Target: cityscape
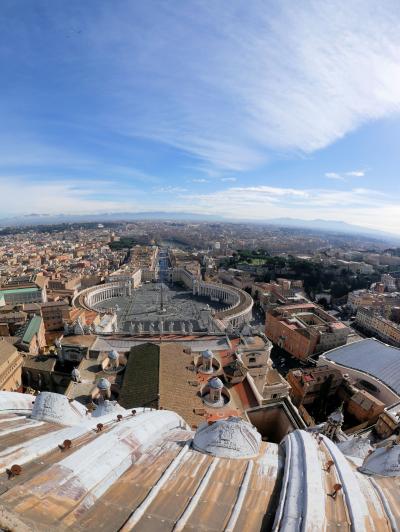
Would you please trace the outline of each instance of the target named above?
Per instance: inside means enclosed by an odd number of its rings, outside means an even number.
[[[184,519],[185,526],[197,528],[197,513],[216,488],[231,492],[224,506],[204,516],[206,529],[223,529],[232,521],[234,530],[287,528],[286,520],[293,518],[290,500],[311,488],[318,491],[323,510],[317,517],[321,527],[351,527],[349,512],[355,512],[346,490],[357,488],[364,503],[378,505],[364,516],[372,530],[388,529],[397,513],[393,490],[399,470],[400,392],[400,249],[385,242],[358,236],[219,223],[198,223],[150,220],[137,222],[89,223],[7,228],[0,232],[0,318],[2,461],[7,476],[0,481],[7,494],[1,496],[5,518],[16,528],[95,529],[104,498],[117,509],[106,519],[106,530],[175,528]],[[194,497],[202,485],[205,489],[193,510],[185,516],[185,497]],[[140,486],[143,467],[154,471],[147,495]],[[174,497],[175,490],[188,494],[167,511],[163,496]],[[45,504],[32,488],[38,483],[50,491]],[[91,452],[103,466],[82,483],[92,467]],[[180,464],[183,441],[189,457]],[[120,482],[133,497],[121,496]],[[304,498],[301,513],[310,511]],[[107,483],[98,496],[96,485]],[[191,482],[178,488],[188,474]],[[48,509],[49,496],[55,508]]]
[[[1,87],[0,206],[0,531],[9,532],[331,532],[394,532],[400,529],[400,152],[398,148],[400,96],[400,15],[396,2],[265,2],[157,1],[5,1],[1,6],[0,61],[4,82]]]

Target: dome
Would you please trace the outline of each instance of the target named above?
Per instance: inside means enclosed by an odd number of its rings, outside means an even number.
[[[119,353],[115,350],[111,350],[108,355],[108,358],[111,360],[117,360],[119,357]]]
[[[106,378],[102,378],[98,381],[97,386],[100,390],[109,390],[111,386],[111,384]]]
[[[86,408],[76,401],[70,402],[66,396],[57,393],[42,391],[35,399],[32,410],[31,418],[38,421],[44,421],[61,425],[72,426],[81,422],[86,417]]]
[[[210,350],[209,349],[202,351],[202,353],[201,354],[203,358],[208,359],[212,359],[213,357],[213,352]]]
[[[78,369],[77,368],[73,368],[71,373],[72,377],[79,377],[80,374]]]
[[[119,415],[117,414],[127,415],[127,411],[116,402],[118,401],[112,401],[106,400],[97,406],[92,414],[92,417],[99,417],[111,414]]]
[[[371,445],[369,440],[360,436],[357,436],[350,439],[342,441],[336,444],[345,456],[356,457],[364,459],[373,449]]]
[[[238,417],[230,417],[223,420],[219,420],[211,424],[203,423],[196,431],[193,442],[193,447],[198,451],[220,457],[237,459],[250,458],[258,455],[261,441],[261,436],[255,428],[249,423]]]
[[[361,472],[374,475],[379,475],[389,477],[400,476],[400,445],[397,445],[392,442],[385,447],[376,448],[365,460],[360,470]]]
[[[210,388],[215,389],[222,389],[223,387],[224,386],[222,381],[217,377],[214,377],[208,381]]]

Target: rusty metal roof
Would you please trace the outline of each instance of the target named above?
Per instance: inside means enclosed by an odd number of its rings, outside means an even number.
[[[400,477],[375,478],[362,474],[329,439],[297,430],[287,436],[282,445],[262,442],[257,455],[251,458],[224,458],[196,451],[191,444],[194,434],[177,414],[165,410],[125,411],[119,419],[112,415],[91,419],[89,414],[73,426],[63,426],[33,419],[17,410],[2,411],[0,402],[0,528],[16,530],[99,531],[112,532],[143,531],[250,531],[299,529],[302,525],[304,530],[371,530],[388,531],[399,524]],[[342,486],[335,499],[330,495],[338,483]],[[231,442],[224,440],[219,444],[229,446]]]

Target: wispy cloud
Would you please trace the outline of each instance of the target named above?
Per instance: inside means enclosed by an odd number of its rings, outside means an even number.
[[[326,174],[325,172],[325,177],[329,179],[339,180],[344,181],[345,179],[346,178],[342,175],[335,172],[327,172]]]
[[[70,214],[77,214],[107,212],[122,212],[136,210],[144,199],[140,190],[130,186],[113,187],[113,182],[102,180],[96,180],[88,181],[80,179],[43,179],[39,181],[33,181],[23,176],[0,176],[0,198],[16,198],[16,205],[3,205],[3,213],[24,214],[34,212],[53,214],[65,213]]]
[[[187,1],[179,3],[150,0],[143,2],[97,2],[95,9],[83,2],[76,11],[66,2],[47,2],[43,10],[36,10],[28,1],[22,15],[16,3],[8,1],[0,39],[0,65],[6,83],[0,94],[0,172],[0,197],[14,213],[34,210],[79,212],[139,208],[187,209],[204,212],[211,210],[257,219],[279,215],[335,217],[358,223],[400,226],[395,199],[379,196],[382,212],[376,206],[377,192],[361,187],[338,191],[346,183],[364,183],[363,162],[337,161],[328,166],[323,184],[302,190],[301,179],[279,170],[284,186],[233,186],[236,174],[242,183],[262,174],[251,170],[277,158],[304,157],[335,142],[366,123],[400,113],[400,11],[396,0],[376,3],[372,0],[280,2],[236,0],[228,10],[224,2]],[[80,35],[69,36],[71,27],[80,27]],[[209,192],[225,185],[232,188]]]
[[[159,193],[163,193],[174,194],[186,192],[189,190],[185,188],[178,186],[164,186],[162,187],[155,187],[154,186],[153,191]]]
[[[278,6],[255,0],[250,4],[244,0],[236,2],[235,9],[227,9],[223,3],[189,2],[177,10],[175,4],[163,4],[155,11],[153,2],[138,15],[124,4],[106,11],[102,20],[96,20],[96,35],[92,36],[97,52],[108,59],[125,79],[119,91],[111,125],[128,135],[141,136],[174,146],[218,168],[241,170],[252,168],[269,158],[273,150],[312,152],[327,146],[366,122],[397,113],[400,108],[400,35],[397,30],[400,20],[397,2],[367,3],[333,1],[324,3],[307,0],[298,5],[284,1]],[[136,93],[143,83],[150,97],[144,103],[140,98],[135,105]],[[153,28],[151,44],[148,37],[149,26]],[[105,83],[114,77],[105,75]]]
[[[346,176],[353,177],[363,177],[365,175],[365,171],[361,170],[356,170],[358,171],[354,171],[346,172]]]
[[[331,172],[326,172],[324,176],[328,179],[330,179],[342,181],[346,181],[348,177],[352,178],[353,177],[364,177],[365,175],[365,171],[363,170],[356,170],[352,171],[348,171],[343,173]]]

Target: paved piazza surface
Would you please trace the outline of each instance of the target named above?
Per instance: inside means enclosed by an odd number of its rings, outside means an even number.
[[[194,332],[206,330],[210,327],[210,314],[212,309],[217,310],[224,308],[224,306],[205,297],[193,296],[192,292],[176,284],[159,283],[144,283],[144,284],[133,292],[130,298],[126,297],[114,298],[100,303],[94,308],[116,308],[118,317],[118,327],[120,331],[133,332],[132,326],[137,333],[137,327],[140,322],[144,331],[150,331],[152,323],[155,332],[159,331],[159,322],[163,321],[164,331],[169,331],[172,324],[175,332],[181,331],[183,321],[187,332],[190,322]],[[161,312],[161,284],[163,293],[163,299],[165,312]]]

